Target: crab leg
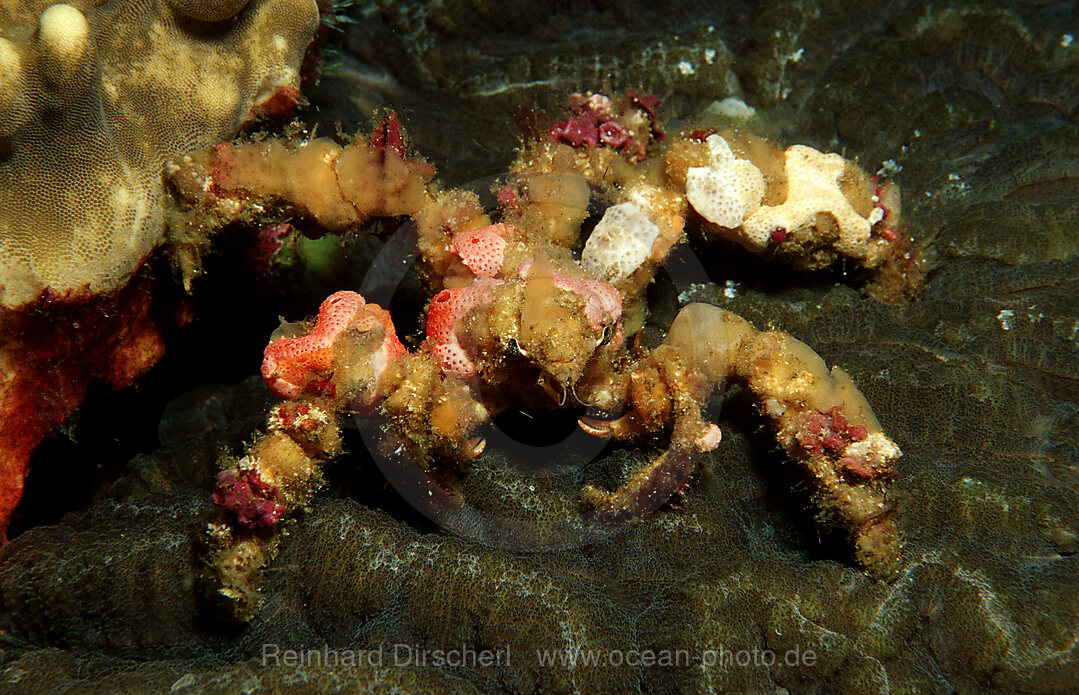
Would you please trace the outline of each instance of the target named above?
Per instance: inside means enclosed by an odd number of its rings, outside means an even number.
[[[635,365],[630,372],[628,398],[634,409],[610,422],[581,417],[579,424],[587,433],[622,440],[634,438],[658,429],[669,420],[673,420],[669,447],[651,462],[634,473],[615,492],[607,493],[588,485],[582,493],[586,503],[593,507],[598,518],[607,521],[622,521],[641,518],[655,510],[672,496],[681,492],[687,484],[700,452],[712,450],[719,444],[721,437],[719,427],[703,420],[700,403],[703,386],[700,378],[689,369],[684,354],[676,349],[660,347]]]
[[[259,602],[254,576],[271,553],[282,521],[292,512],[307,505],[322,483],[321,463],[342,451],[337,414],[353,408],[368,408],[381,398],[389,370],[407,354],[399,341],[388,313],[354,292],[341,291],[324,300],[314,324],[283,324],[265,350],[262,374],[266,383],[277,395],[289,399],[270,408],[266,433],[258,437],[240,460],[230,460],[218,475],[213,500],[222,509],[221,520],[209,525],[211,565],[219,573],[217,595],[233,615],[245,620],[251,617]]]
[[[616,492],[608,493],[588,484],[582,491],[582,497],[586,504],[593,508],[597,519],[607,522],[620,522],[634,520],[658,508],[679,491],[685,488],[696,462],[695,451],[684,446],[672,446],[650,463],[636,472]]]
[[[869,404],[846,373],[837,366],[829,370],[821,357],[807,345],[780,331],[757,332],[749,323],[729,312],[708,305],[696,304],[682,309],[664,343],[683,346],[693,357],[696,366],[716,385],[729,375],[745,383],[756,398],[761,413],[770,421],[777,440],[787,455],[807,469],[817,485],[817,503],[823,519],[844,528],[851,535],[859,564],[878,576],[890,575],[897,565],[901,544],[894,517],[894,505],[888,500],[886,482],[893,474],[890,463],[902,454],[896,444],[884,433]]]
[[[606,494],[589,487],[584,496],[606,517],[623,518],[648,514],[663,494],[680,492],[689,476],[694,452],[714,449],[719,442],[718,428],[702,421],[700,410],[709,393],[731,377],[745,383],[754,396],[763,415],[770,420],[777,440],[787,455],[805,467],[816,483],[818,505],[829,521],[846,529],[854,542],[858,563],[876,575],[888,575],[895,569],[901,545],[885,483],[893,474],[890,463],[902,453],[892,440],[886,436],[866,400],[840,368],[829,370],[820,356],[803,343],[780,331],[758,332],[750,323],[731,313],[710,305],[690,304],[678,314],[664,342],[645,360],[660,366],[661,382],[670,394],[662,402],[669,403],[669,409],[656,407],[657,386],[641,391],[644,371],[635,369],[626,399],[634,409],[614,422],[582,420],[581,427],[592,434],[623,439],[653,431],[669,418],[675,419],[669,450],[633,475],[616,491]]]
[[[888,498],[887,482],[894,474],[892,463],[902,451],[883,431],[867,401],[844,371],[836,366],[829,371],[821,358],[807,345],[782,332],[772,331],[757,334],[742,344],[734,368],[738,376],[756,396],[761,411],[770,421],[778,443],[791,458],[808,470],[816,484],[817,503],[822,520],[843,527],[853,539],[857,561],[871,573],[881,577],[893,574],[898,565],[901,542],[896,524],[894,504]]]

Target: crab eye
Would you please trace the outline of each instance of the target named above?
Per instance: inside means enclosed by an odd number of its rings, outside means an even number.
[[[604,346],[610,343],[613,335],[613,332],[610,326],[605,325],[602,332],[602,336],[598,344],[600,346]]]

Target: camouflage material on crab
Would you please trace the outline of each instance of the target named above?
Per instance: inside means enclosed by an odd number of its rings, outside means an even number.
[[[483,452],[483,439],[474,436],[478,425],[514,402],[535,408],[560,408],[571,389],[577,399],[627,413],[613,422],[583,419],[580,425],[590,434],[624,440],[663,435],[671,442],[662,454],[609,493],[587,486],[582,495],[604,520],[623,521],[641,519],[687,485],[698,452],[713,450],[720,442],[719,428],[705,420],[701,411],[711,392],[731,379],[744,381],[770,420],[786,453],[808,470],[817,487],[822,511],[851,534],[860,563],[876,574],[887,575],[894,569],[900,543],[882,481],[891,474],[889,464],[901,452],[883,432],[867,403],[841,369],[828,370],[821,358],[803,343],[779,331],[758,332],[745,320],[718,308],[697,304],[683,308],[662,345],[628,362],[605,325],[592,322],[585,308],[591,298],[587,293],[563,288],[568,279],[547,266],[533,273],[530,266],[516,279],[487,285],[483,296],[449,317],[434,316],[449,328],[429,332],[427,342],[415,353],[389,364],[378,375],[362,374],[355,383],[327,373],[343,392],[370,392],[373,386],[359,382],[374,378],[385,395],[379,410],[392,421],[406,452],[425,467],[436,468],[440,459],[463,463]],[[457,348],[473,368],[467,375],[438,358],[439,340],[452,331]],[[616,312],[606,318],[617,324]]]

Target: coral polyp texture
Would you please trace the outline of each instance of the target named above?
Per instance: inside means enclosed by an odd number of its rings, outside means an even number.
[[[33,300],[46,288],[60,295],[83,289],[95,294],[119,288],[164,235],[161,169],[166,160],[232,136],[257,105],[298,84],[300,61],[320,19],[314,0],[239,0],[54,4],[6,0],[0,4],[0,202],[0,305],[11,308]]]
[[[128,281],[165,237],[163,165],[169,159],[231,137],[263,105],[296,98],[301,60],[319,22],[319,9],[313,0],[125,2],[54,4],[5,0],[0,1],[0,356],[8,375],[0,385],[0,408],[6,428],[0,439],[0,543],[19,498],[30,455],[45,435],[74,412],[92,380],[104,380],[116,387],[129,385],[163,354],[151,284],[144,277],[133,291]]]
[[[596,94],[572,98],[573,116],[520,150],[509,181],[496,187],[501,209],[487,212],[474,193],[439,188],[425,162],[408,156],[396,116],[387,113],[371,137],[358,137],[343,148],[327,140],[223,144],[169,168],[192,224],[211,225],[278,214],[307,219],[327,230],[342,231],[375,216],[410,215],[417,231],[420,273],[431,289],[424,340],[408,351],[399,341],[391,315],[356,292],[340,291],[323,302],[315,321],[283,325],[266,349],[261,375],[276,393],[291,401],[272,410],[267,430],[240,460],[228,459],[216,493],[224,514],[211,533],[211,559],[220,593],[239,617],[250,616],[257,602],[253,570],[263,566],[274,545],[275,531],[290,512],[308,505],[324,464],[342,450],[337,425],[343,414],[382,418],[387,426],[379,447],[395,451],[427,474],[432,514],[459,507],[456,484],[485,449],[484,424],[509,408],[543,412],[590,407],[578,423],[587,434],[631,444],[658,443],[661,451],[609,488],[588,483],[578,493],[588,524],[624,524],[645,518],[688,485],[699,455],[720,447],[721,429],[705,415],[710,396],[733,381],[745,384],[785,455],[800,464],[814,484],[822,522],[846,530],[858,564],[877,576],[889,576],[898,565],[901,545],[887,484],[900,449],[882,430],[869,405],[841,368],[830,369],[812,349],[784,332],[759,330],[729,311],[705,304],[687,304],[656,348],[626,344],[645,315],[644,291],[684,233],[693,208],[705,218],[724,205],[738,213],[722,218],[724,229],[744,228],[766,196],[781,217],[784,204],[808,219],[790,223],[790,250],[780,259],[812,268],[840,255],[873,269],[889,254],[910,254],[910,244],[894,243],[902,232],[898,208],[888,215],[890,235],[878,233],[873,255],[866,252],[867,239],[883,218],[870,178],[851,162],[815,151],[792,167],[775,146],[751,135],[727,134],[743,158],[720,135],[665,137],[656,123],[656,100],[632,95],[617,101]],[[716,174],[702,193],[700,168],[718,164],[724,172],[742,171],[755,187]],[[616,114],[626,138],[611,142],[591,135],[594,128],[613,122]],[[851,211],[848,178],[870,205],[865,218]],[[606,210],[586,240],[582,224],[592,203]],[[240,546],[263,548],[257,562],[233,563]],[[843,228],[849,214],[859,219],[857,246]],[[268,500],[283,500],[283,515],[259,513]],[[260,482],[258,501],[241,482],[252,476]],[[807,212],[814,186],[823,190],[817,209]],[[753,162],[768,159],[767,178]]]

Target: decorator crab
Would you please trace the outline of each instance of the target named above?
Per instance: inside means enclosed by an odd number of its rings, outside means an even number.
[[[644,291],[674,246],[683,240],[687,219],[710,233],[801,268],[821,268],[842,258],[875,274],[875,293],[892,300],[911,294],[919,263],[900,224],[897,192],[839,156],[796,145],[785,150],[745,132],[694,131],[666,140],[656,121],[657,100],[632,94],[618,101],[596,94],[572,97],[569,118],[522,147],[508,182],[495,189],[498,211],[485,211],[474,193],[437,187],[430,165],[408,154],[396,116],[388,114],[373,134],[342,147],[328,140],[224,144],[171,166],[170,177],[190,224],[214,226],[276,212],[338,233],[376,217],[410,215],[417,231],[420,276],[431,288],[424,340],[409,350],[401,343],[389,312],[353,291],[338,291],[323,302],[315,320],[282,325],[266,347],[261,376],[284,402],[271,408],[266,428],[241,459],[225,459],[214,498],[224,511],[211,528],[211,557],[220,596],[232,601],[237,615],[249,618],[258,602],[254,578],[271,553],[276,531],[293,510],[305,506],[322,482],[321,465],[342,451],[337,422],[344,413],[385,419],[387,448],[399,450],[434,479],[444,481],[484,452],[484,424],[510,406],[538,411],[588,406],[579,427],[597,437],[662,443],[662,452],[611,490],[585,485],[580,501],[599,522],[622,522],[642,519],[687,485],[699,453],[717,448],[722,433],[703,413],[711,393],[733,379],[745,385],[787,456],[803,465],[814,482],[822,519],[849,532],[857,562],[871,573],[886,577],[898,563],[900,541],[886,487],[899,447],[885,434],[864,397],[839,367],[830,369],[812,349],[782,331],[760,331],[729,311],[702,303],[684,306],[661,344],[650,350],[631,340],[645,318]],[[586,239],[581,236],[591,203],[604,211]],[[431,483],[430,493],[452,499],[452,484]]]

